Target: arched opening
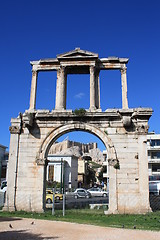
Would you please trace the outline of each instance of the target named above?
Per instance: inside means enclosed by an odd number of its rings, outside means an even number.
[[[98,139],[103,143],[103,149],[105,149],[105,156],[101,151],[101,155],[106,158],[116,159],[114,148],[107,146],[112,146],[111,141],[105,133],[99,129],[92,126],[83,124],[80,124],[69,124],[55,129],[48,134],[41,147],[39,152],[41,158],[45,158],[48,162],[48,166],[46,166],[46,180],[52,180],[51,189],[53,186],[53,184],[58,182],[57,179],[59,179],[58,191],[60,191],[65,188],[69,193],[77,188],[82,187],[86,189],[93,187],[98,187],[107,192],[107,171],[105,174],[102,170],[106,170],[106,166],[107,165],[103,166],[104,159],[101,159],[101,163],[93,161],[92,157],[87,153],[87,155],[85,151],[80,155],[76,158],[72,152],[69,152],[68,157],[65,153],[65,150],[61,155],[60,153],[63,149],[63,144],[60,144],[56,141],[63,138],[64,144],[64,149],[67,148],[67,143],[73,146],[79,145],[79,143],[75,141],[64,140],[68,137],[64,134],[68,134],[71,132],[80,136],[79,131],[81,131],[92,135]],[[79,157],[85,164],[86,162],[89,167],[92,166],[91,170],[96,169],[94,178],[84,179],[82,177],[78,179],[78,158]],[[88,147],[87,143],[80,143],[81,147],[82,148]],[[90,146],[93,148],[97,145],[93,142]],[[66,174],[64,168],[66,168],[68,172],[66,176],[64,175]],[[73,162],[74,168],[72,172],[72,162]],[[59,165],[60,166],[56,166],[56,160]],[[54,154],[58,150],[58,154]],[[59,175],[55,172],[58,171]],[[103,195],[108,197],[107,194]],[[105,185],[104,183],[104,179],[105,177]],[[75,168],[76,169],[76,175],[75,172]],[[56,173],[58,175],[55,177]],[[47,189],[49,186],[47,184]],[[74,156],[74,159],[71,158]],[[75,164],[76,160],[77,164]],[[103,173],[106,175],[104,176]]]
[[[78,187],[82,187],[87,188],[95,186],[100,186],[100,188],[103,183],[103,187],[107,188],[106,184],[107,182],[106,176],[107,170],[104,172],[106,165],[104,165],[106,158],[106,148],[102,142],[102,141],[92,134],[82,131],[73,131],[73,132],[65,134],[58,138],[52,145],[49,150],[47,158],[48,162],[46,179],[48,183],[58,182],[58,186],[60,186],[61,178],[61,160],[66,161],[65,172],[65,189],[72,190]],[[103,173],[105,173],[105,180],[103,174]],[[102,154],[105,152],[105,155]],[[105,181],[105,187],[104,183]]]

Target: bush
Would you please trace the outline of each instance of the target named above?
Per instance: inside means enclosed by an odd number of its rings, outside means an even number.
[[[84,116],[86,114],[86,110],[83,108],[79,108],[81,109],[76,109],[72,112],[76,115],[79,116]]]

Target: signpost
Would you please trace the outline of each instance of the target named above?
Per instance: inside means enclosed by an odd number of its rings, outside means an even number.
[[[55,213],[55,197],[54,199],[55,195],[54,190],[53,188],[53,198],[52,211],[52,215],[56,214]]]

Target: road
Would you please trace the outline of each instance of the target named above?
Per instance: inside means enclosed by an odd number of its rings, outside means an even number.
[[[102,204],[106,205],[110,202],[109,201],[108,197],[92,197],[88,199],[84,198],[81,198],[75,199],[73,195],[66,195],[66,197],[65,204],[66,208],[70,209],[73,208],[79,208],[87,206],[91,204]],[[60,201],[56,201],[55,204],[55,208],[59,209],[63,209],[62,208],[63,201],[62,200]],[[47,209],[48,208],[52,208],[52,204],[46,204]]]

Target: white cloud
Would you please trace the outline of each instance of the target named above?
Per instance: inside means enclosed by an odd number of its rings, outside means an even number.
[[[79,98],[79,99],[83,98],[85,94],[81,92],[79,93],[74,96],[75,98]]]

